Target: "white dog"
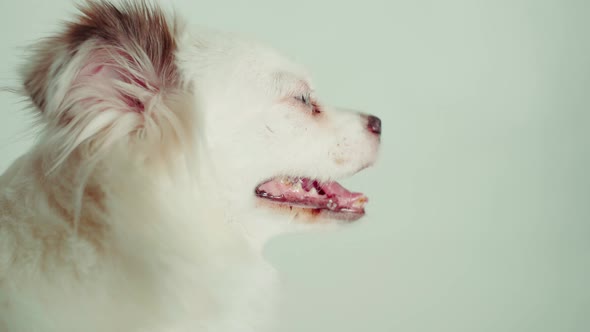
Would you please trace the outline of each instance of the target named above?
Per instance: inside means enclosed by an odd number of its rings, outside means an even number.
[[[187,29],[179,18],[150,3],[112,5],[104,1],[90,1],[81,7],[81,14],[65,26],[62,32],[37,45],[23,72],[23,89],[37,114],[40,131],[38,142],[0,177],[0,332],[183,331],[260,331],[266,326],[273,307],[274,270],[262,259],[262,245],[272,236],[290,231],[342,224],[362,217],[367,199],[363,194],[350,192],[334,181],[357,172],[375,162],[380,142],[381,122],[373,116],[331,108],[315,98],[307,72],[267,47],[218,32]]]

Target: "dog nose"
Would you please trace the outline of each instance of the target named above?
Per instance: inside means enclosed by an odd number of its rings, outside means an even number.
[[[377,117],[372,115],[368,115],[368,129],[373,133],[379,135],[381,134],[381,120]]]

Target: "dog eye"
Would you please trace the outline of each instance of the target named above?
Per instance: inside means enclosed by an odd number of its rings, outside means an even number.
[[[321,112],[318,106],[315,101],[311,96],[311,93],[305,93],[307,94],[299,95],[294,97],[298,102],[302,103],[307,107],[310,109],[313,114],[317,114],[321,113]]]
[[[308,106],[310,106],[312,105],[311,98],[309,94],[303,94],[305,95],[301,95],[294,97],[297,100]]]

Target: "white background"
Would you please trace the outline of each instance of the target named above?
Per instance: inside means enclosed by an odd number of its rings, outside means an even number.
[[[328,102],[373,113],[383,118],[383,149],[379,164],[344,183],[371,196],[368,215],[362,222],[332,234],[306,234],[275,239],[267,248],[267,256],[284,276],[286,290],[280,332],[433,331],[459,332],[590,331],[590,48],[590,1],[497,0],[392,1],[200,1],[178,0],[175,4],[191,22],[252,35],[278,48],[311,68],[321,96]],[[69,1],[3,0],[0,4],[0,85],[16,85],[15,67],[21,62],[24,47],[56,28],[59,21],[75,10]],[[32,140],[23,134],[29,121],[18,98],[0,93],[0,171],[27,148]]]

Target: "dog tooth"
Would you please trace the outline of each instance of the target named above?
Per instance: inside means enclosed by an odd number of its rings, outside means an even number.
[[[330,210],[334,210],[338,207],[337,203],[335,203],[331,198],[328,202],[327,206]]]
[[[315,188],[311,188],[311,190],[309,191],[311,195],[317,196],[318,194],[317,190]]]

